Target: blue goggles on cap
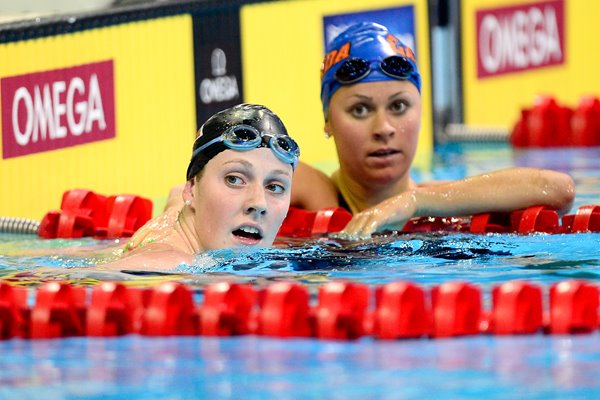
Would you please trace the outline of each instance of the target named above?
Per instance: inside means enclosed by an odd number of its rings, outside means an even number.
[[[286,135],[259,132],[256,128],[244,124],[240,124],[227,129],[224,133],[196,149],[192,154],[192,159],[209,147],[217,143],[222,143],[227,147],[234,150],[242,151],[246,151],[261,147],[269,147],[277,158],[284,162],[292,165],[294,170],[297,165],[300,152],[298,145],[292,138]]]
[[[410,74],[413,70],[413,66],[409,60],[402,56],[393,55],[387,57],[382,60],[367,60],[357,57],[353,57],[346,60],[338,67],[334,75],[335,80],[342,84],[351,84],[359,81],[363,79],[371,73],[373,64],[377,64],[380,70],[389,77],[397,79],[408,79]]]
[[[421,80],[414,52],[384,26],[371,22],[361,22],[348,27],[326,45],[326,52],[324,60],[321,66],[321,98],[325,119],[327,120],[330,100],[336,91],[345,85],[392,80],[398,80],[410,82],[421,92]]]

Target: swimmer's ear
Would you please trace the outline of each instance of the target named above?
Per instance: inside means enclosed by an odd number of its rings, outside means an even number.
[[[330,138],[332,136],[330,122],[327,120],[324,125],[324,130],[325,136],[326,138]]]
[[[192,202],[194,197],[193,190],[192,190],[195,183],[195,179],[191,179],[186,182],[186,183],[183,189],[182,194],[182,198],[184,202],[184,204],[193,204]]]

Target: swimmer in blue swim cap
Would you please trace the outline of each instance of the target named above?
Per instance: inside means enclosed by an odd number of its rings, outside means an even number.
[[[289,208],[293,172],[298,162],[299,152],[297,144],[288,134],[284,125],[277,115],[262,105],[242,104],[217,113],[206,121],[200,129],[194,144],[186,175],[187,181],[182,193],[183,204],[176,213],[167,213],[151,221],[134,236],[123,257],[108,267],[118,269],[170,269],[182,263],[190,264],[198,252],[214,249],[240,247],[264,247],[271,246]]]
[[[332,175],[332,179],[339,193],[340,204],[355,214],[387,198],[387,194],[400,192],[413,185],[408,172],[415,156],[420,128],[421,110],[421,79],[416,63],[415,52],[381,25],[364,22],[349,27],[332,40],[325,55],[321,69],[321,97],[325,120],[326,136],[334,138],[341,168]]]
[[[422,82],[417,65],[418,54],[382,25],[370,21],[349,26],[329,43],[321,68],[321,98],[325,121],[325,135],[334,139],[340,168],[334,172],[327,184],[313,184],[307,189],[302,189],[316,172],[310,166],[300,163],[294,178],[294,190],[292,204],[309,193],[334,193],[320,203],[320,207],[343,206],[355,215],[340,236],[351,240],[370,237],[372,233],[387,230],[401,230],[409,218],[423,216],[461,216],[484,212],[511,211],[535,205],[545,205],[565,212],[570,208],[574,195],[573,181],[569,176],[558,172],[528,168],[512,168],[452,182],[418,184],[411,179],[410,170],[417,148],[421,119],[421,100]]]
[[[358,83],[389,81],[407,81],[413,84],[419,93],[421,89],[421,78],[417,67],[415,55],[412,49],[404,44],[383,26],[375,23],[364,22],[350,26],[333,40],[328,46],[329,50],[325,56],[321,70],[321,99],[326,120],[330,99],[337,90],[343,86]]]

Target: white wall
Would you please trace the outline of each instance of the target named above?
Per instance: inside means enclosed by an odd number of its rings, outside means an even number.
[[[114,0],[17,0],[0,0],[0,14],[13,14],[34,12],[37,13],[55,13],[72,12],[93,10],[104,7],[111,4]]]

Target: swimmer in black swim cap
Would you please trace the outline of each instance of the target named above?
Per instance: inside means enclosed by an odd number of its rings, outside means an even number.
[[[261,147],[269,147],[279,159],[295,168],[297,164],[299,155],[299,149],[295,141],[289,136],[283,123],[276,114],[264,106],[251,104],[241,104],[220,112],[209,118],[201,127],[193,146],[193,152],[187,172],[186,179],[189,180],[202,170],[206,163],[219,153],[225,150],[230,149],[241,151],[245,151]]]
[[[191,160],[187,172],[187,180],[182,195],[184,203],[171,213],[166,213],[150,222],[136,233],[122,258],[107,267],[118,269],[170,269],[182,263],[191,264],[198,252],[214,249],[251,246],[256,247],[271,246],[289,208],[293,170],[298,162],[299,150],[278,116],[264,106],[247,104],[242,104],[220,112],[209,118],[201,128],[194,143]]]

